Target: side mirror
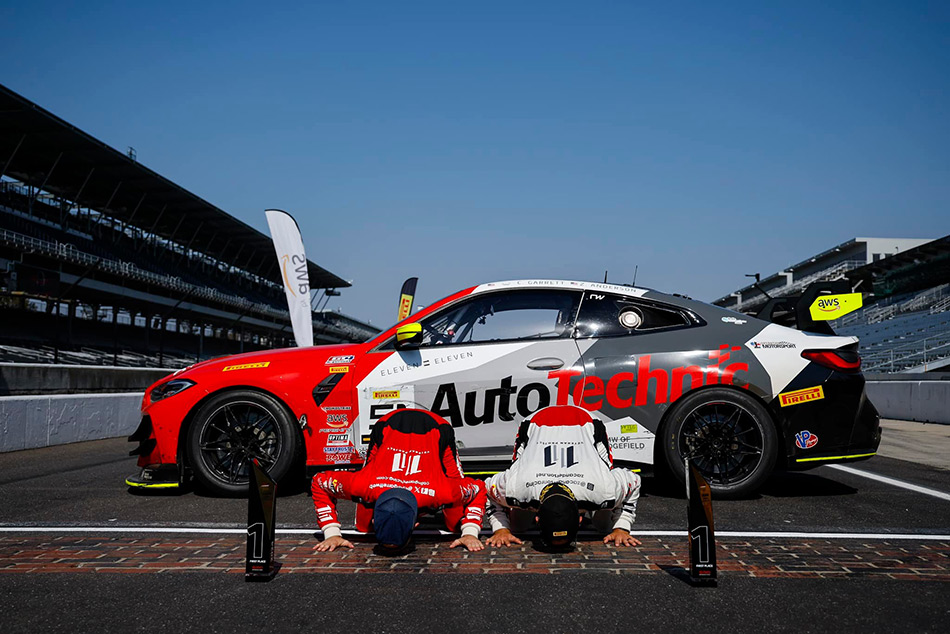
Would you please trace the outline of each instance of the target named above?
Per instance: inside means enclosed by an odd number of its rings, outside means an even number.
[[[396,335],[395,348],[401,350],[417,348],[421,345],[423,337],[422,332],[422,328],[420,323],[410,323],[402,326],[397,329]]]

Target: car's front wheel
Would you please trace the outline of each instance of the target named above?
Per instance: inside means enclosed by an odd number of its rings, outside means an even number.
[[[213,494],[234,496],[247,494],[252,460],[256,459],[271,478],[278,481],[290,471],[298,457],[301,446],[292,416],[279,401],[270,395],[248,390],[223,393],[211,398],[200,407],[188,431],[185,449],[188,463],[200,488]]]
[[[725,388],[715,388],[692,393],[682,398],[675,406],[663,429],[663,453],[667,465],[680,484],[685,483],[685,463],[687,459],[697,468],[710,485],[714,496],[721,498],[734,498],[750,495],[760,488],[773,469],[776,458],[777,432],[768,411],[752,396],[739,391]]]

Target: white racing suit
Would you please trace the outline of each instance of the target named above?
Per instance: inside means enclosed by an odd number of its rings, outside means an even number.
[[[557,481],[569,487],[577,500],[579,510],[591,513],[603,509],[612,509],[610,528],[630,531],[635,520],[641,481],[639,475],[622,468],[614,468],[606,429],[601,421],[593,419],[588,411],[575,406],[550,406],[538,411],[520,426],[511,467],[486,480],[489,499],[487,514],[492,531],[512,528],[507,510],[519,508],[537,512],[541,491],[547,485]]]

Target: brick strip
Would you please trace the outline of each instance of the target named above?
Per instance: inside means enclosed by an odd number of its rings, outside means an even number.
[[[413,552],[395,559],[373,555],[371,542],[357,541],[354,549],[322,554],[314,550],[317,540],[278,537],[276,551],[281,573],[316,573],[349,574],[359,573],[476,574],[518,573],[523,574],[640,574],[675,573],[688,565],[686,539],[667,537],[644,537],[641,548],[611,548],[597,541],[579,542],[575,551],[558,555],[539,552],[529,545],[472,552],[448,548],[449,540],[419,539]],[[245,539],[239,535],[205,536],[195,539],[171,536],[62,535],[8,534],[0,536],[0,573],[100,572],[161,573],[171,572],[238,573],[244,572]],[[873,577],[900,580],[920,579],[950,581],[950,541],[898,541],[757,539],[718,538],[717,557],[721,575],[776,578],[828,578]]]

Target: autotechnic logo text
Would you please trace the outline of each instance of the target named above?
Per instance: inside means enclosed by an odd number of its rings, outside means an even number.
[[[728,363],[731,353],[744,350],[738,346],[724,345],[707,353],[711,363],[705,367],[693,365],[668,369],[651,367],[652,355],[644,355],[638,358],[636,372],[619,372],[605,379],[597,376],[583,376],[583,370],[571,368],[549,372],[546,378],[556,380],[554,392],[546,383],[530,382],[521,386],[514,386],[512,376],[504,377],[497,388],[463,393],[461,399],[453,382],[439,385],[429,410],[449,420],[454,427],[488,424],[497,420],[510,423],[518,416],[526,418],[535,412],[552,404],[560,405],[575,404],[590,411],[597,411],[606,404],[618,409],[673,402],[687,390],[707,385],[742,385],[742,381],[736,382],[736,373],[749,371],[749,365],[744,362]],[[381,411],[378,417],[371,414],[370,419],[381,417],[385,412]],[[633,394],[627,397],[621,396],[632,390]]]

